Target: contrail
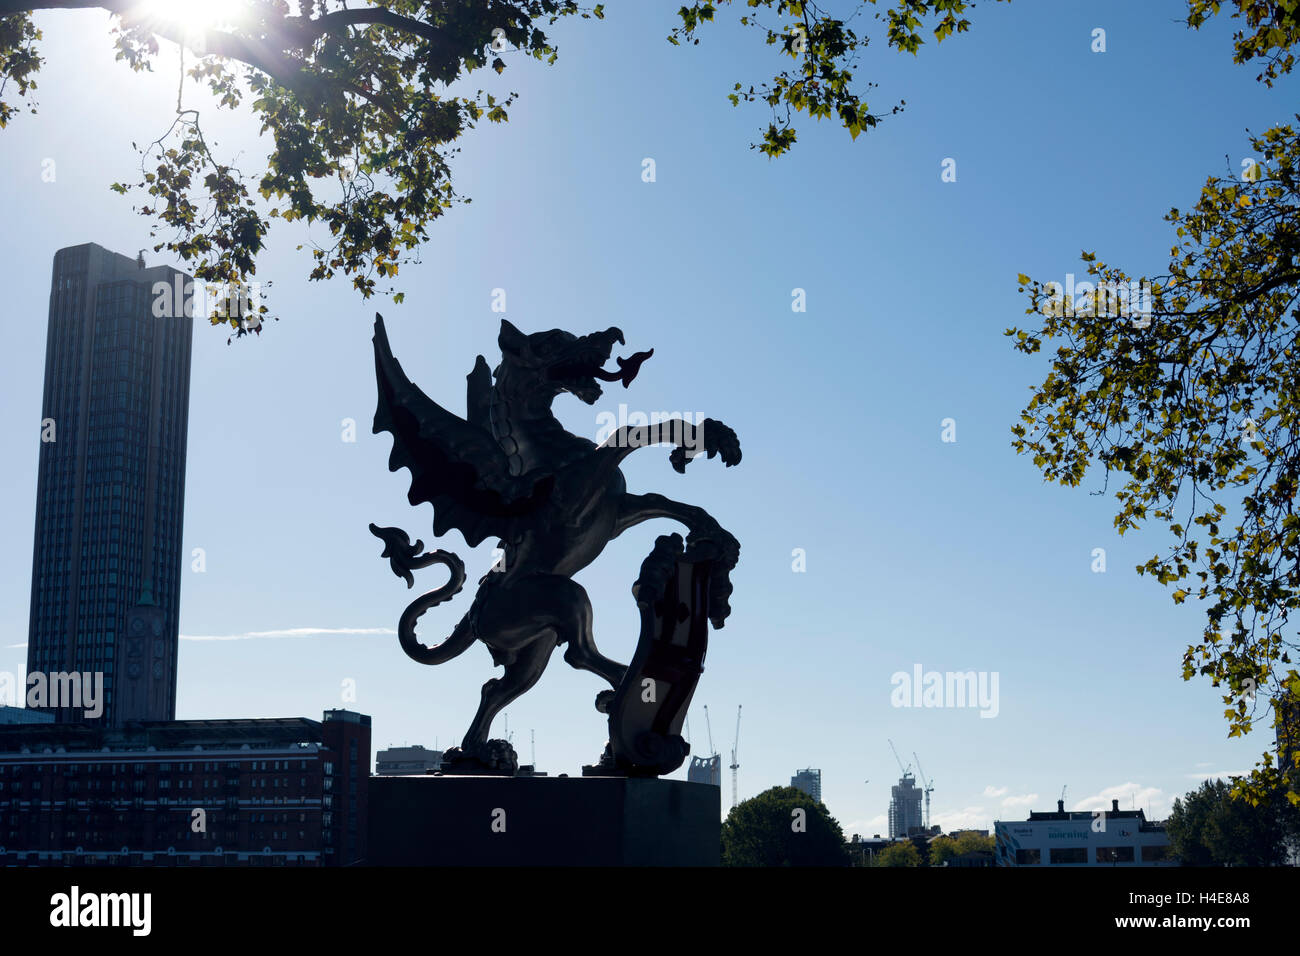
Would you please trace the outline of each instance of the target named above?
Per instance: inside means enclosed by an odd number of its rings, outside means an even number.
[[[287,638],[317,635],[395,635],[396,631],[389,628],[336,628],[300,627],[287,629],[248,632],[230,635],[180,635],[180,640],[197,641],[224,641]]]

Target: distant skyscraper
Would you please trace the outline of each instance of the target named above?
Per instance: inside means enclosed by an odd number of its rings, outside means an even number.
[[[145,268],[144,262],[85,243],[55,253],[47,338],[28,646],[28,674],[75,673],[103,675],[103,715],[91,721],[77,706],[51,706],[60,722],[87,721],[118,726],[129,720],[171,720],[175,715],[178,620],[192,322],[183,305],[187,276],[167,266]],[[155,292],[168,287],[165,299]]]
[[[907,837],[911,828],[923,828],[922,804],[923,791],[916,787],[914,775],[908,772],[903,775],[898,784],[891,788],[891,800],[888,817],[890,838]]]
[[[817,769],[806,769],[798,771],[791,779],[790,786],[802,791],[821,803],[821,771]]]

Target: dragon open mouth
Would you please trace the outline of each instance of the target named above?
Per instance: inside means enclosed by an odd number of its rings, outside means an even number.
[[[592,374],[596,378],[609,382],[621,381],[626,389],[638,373],[641,365],[645,360],[652,356],[654,349],[649,350],[635,353],[629,358],[616,357],[617,371],[597,367]]]
[[[607,333],[596,333],[596,343],[589,344],[571,359],[557,364],[548,371],[552,380],[563,383],[568,389],[586,400],[594,401],[600,390],[596,380],[607,382],[621,382],[625,388],[630,386],[644,361],[653,355],[653,349],[636,353],[628,358],[616,358],[617,370],[608,370],[603,367],[615,342],[624,344],[623,334],[618,329],[610,329]],[[594,337],[588,336],[588,343]]]

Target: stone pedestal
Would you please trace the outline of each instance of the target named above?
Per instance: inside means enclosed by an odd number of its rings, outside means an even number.
[[[368,798],[369,848],[366,864],[378,866],[717,866],[720,860],[720,788],[706,784],[656,778],[590,777],[425,776],[370,777]]]

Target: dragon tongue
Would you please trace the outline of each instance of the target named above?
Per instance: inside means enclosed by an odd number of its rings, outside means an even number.
[[[653,355],[653,349],[648,351],[635,353],[629,358],[625,359],[621,357],[617,358],[618,371],[608,371],[604,369],[598,369],[593,373],[596,378],[609,382],[621,381],[626,389],[639,372],[640,367],[644,361]]]

